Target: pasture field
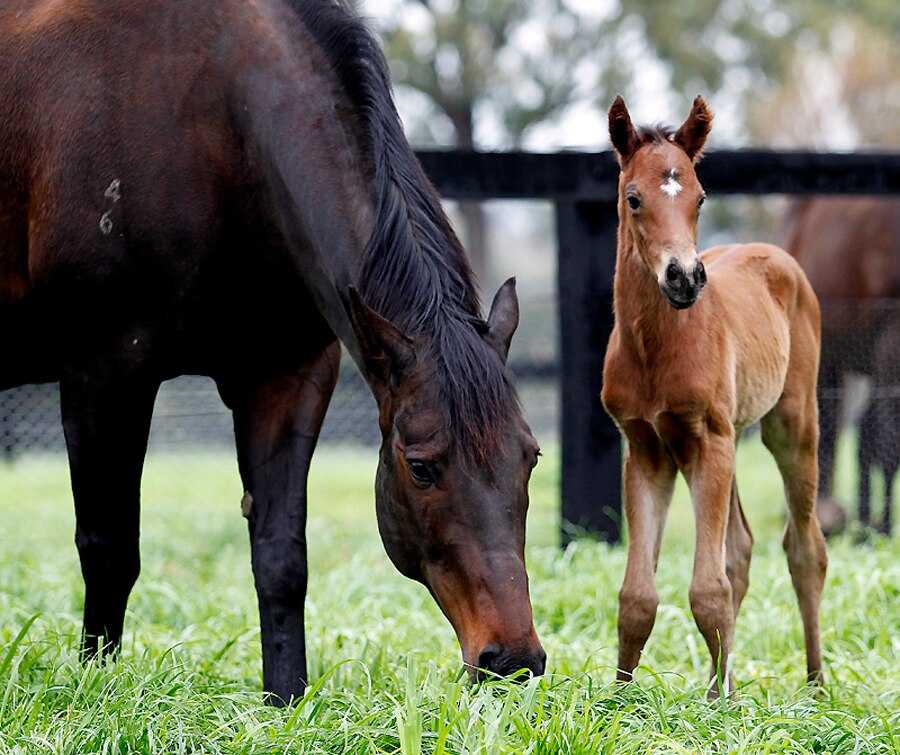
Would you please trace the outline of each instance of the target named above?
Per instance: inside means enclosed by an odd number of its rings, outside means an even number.
[[[311,574],[306,621],[312,686],[299,706],[281,711],[262,705],[258,626],[236,465],[229,453],[152,454],[144,474],[143,571],[129,604],[123,658],[116,664],[79,665],[77,651],[82,593],[66,464],[62,457],[25,457],[0,471],[0,753],[403,753],[900,753],[900,539],[879,539],[859,547],[849,535],[830,544],[830,566],[823,606],[823,642],[829,686],[818,698],[803,686],[804,661],[800,623],[781,546],[782,498],[777,471],[757,441],[751,438],[741,447],[739,473],[743,502],[756,538],[750,588],[737,625],[735,668],[740,690],[730,699],[707,703],[702,692],[708,657],[687,607],[693,536],[687,492],[680,486],[672,509],[659,571],[660,611],[634,684],[621,690],[614,683],[617,593],[625,563],[624,550],[586,541],[558,550],[558,453],[547,449],[533,480],[527,556],[537,628],[549,656],[548,675],[518,685],[504,680],[471,687],[465,680],[453,631],[423,588],[401,577],[389,563],[376,533],[372,491],[375,451],[322,447],[312,474],[309,534]],[[842,500],[851,500],[852,475],[843,474]]]

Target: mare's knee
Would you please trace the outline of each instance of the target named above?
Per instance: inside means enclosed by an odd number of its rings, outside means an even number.
[[[254,542],[252,563],[256,589],[260,600],[279,602],[302,602],[306,596],[308,570],[305,551],[298,543],[289,543],[268,539],[259,539]]]
[[[137,581],[140,571],[140,554],[137,542],[122,542],[89,536],[79,532],[76,536],[76,543],[81,563],[82,573],[87,584],[99,579],[108,584],[116,585],[127,594]]]

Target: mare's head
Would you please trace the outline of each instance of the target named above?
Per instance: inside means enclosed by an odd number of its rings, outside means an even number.
[[[621,169],[619,184],[619,213],[622,238],[629,238],[645,266],[655,278],[666,301],[675,309],[686,309],[697,300],[706,282],[706,272],[696,250],[698,216],[705,196],[694,169],[711,127],[712,114],[702,97],[695,98],[690,115],[677,130],[664,128],[635,129],[623,99],[619,95],[609,111],[609,132]]]
[[[378,403],[383,438],[376,481],[376,502],[379,530],[387,553],[401,573],[425,584],[455,629],[470,676],[478,680],[487,674],[510,675],[522,669],[541,675],[546,657],[534,629],[524,558],[525,529],[529,479],[540,450],[522,415],[506,367],[507,350],[518,321],[518,305],[513,281],[506,282],[496,296],[487,322],[445,322],[442,333],[410,336],[368,307],[353,289],[350,295],[350,313],[364,354],[367,376]]]

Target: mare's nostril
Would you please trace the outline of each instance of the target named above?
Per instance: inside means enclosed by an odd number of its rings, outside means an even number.
[[[496,672],[495,665],[501,651],[500,647],[494,643],[484,648],[479,655],[477,665],[478,669],[490,672]]]
[[[475,678],[479,681],[491,680],[491,678],[512,676],[520,681],[529,677],[525,670],[533,676],[543,675],[546,665],[546,653],[541,646],[530,647],[503,648],[497,644],[492,644],[485,647],[479,655]]]

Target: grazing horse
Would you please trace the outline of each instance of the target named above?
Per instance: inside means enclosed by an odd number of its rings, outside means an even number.
[[[846,517],[834,497],[833,477],[842,389],[846,372],[869,376],[872,391],[860,424],[858,456],[859,482],[859,519],[864,528],[870,527],[870,471],[873,466],[881,467],[885,480],[884,514],[878,529],[889,535],[892,483],[900,462],[900,406],[896,394],[900,372],[900,242],[900,199],[893,197],[815,197],[796,202],[791,209],[786,236],[786,249],[799,261],[822,304],[822,361],[819,376],[820,440],[819,444],[820,478],[818,509],[821,524],[827,533],[842,529]]]
[[[819,608],[827,561],[824,538],[815,520],[817,419],[815,387],[819,356],[819,310],[815,295],[795,260],[778,248],[759,243],[718,247],[697,255],[697,220],[705,196],[694,169],[710,129],[712,114],[700,96],[680,129],[635,129],[621,96],[609,110],[609,132],[620,163],[618,247],[614,286],[615,323],[605,358],[602,399],[626,441],[623,482],[629,538],[626,572],[620,593],[618,679],[630,680],[654,623],[658,604],[655,576],[664,524],[678,471],[683,474],[691,491],[696,525],[695,561],[689,595],[692,612],[712,656],[711,697],[721,688],[734,689],[733,674],[724,674],[732,648],[735,619],[747,588],[753,538],[741,507],[735,476],[736,443],[743,428],[760,419],[763,442],[775,458],[784,482],[789,511],[784,546],[803,621],[809,681],[822,681]]]
[[[342,342],[363,373],[378,405],[382,441],[375,488],[379,530],[388,555],[403,574],[426,585],[453,626],[471,675],[543,672],[545,655],[534,630],[524,559],[527,484],[539,450],[520,411],[505,359],[519,316],[513,281],[500,288],[487,319],[482,318],[467,258],[405,138],[392,99],[385,60],[372,37],[338,0],[9,0],[0,11],[0,331],[4,351],[0,387],[58,379],[77,521],[76,541],[86,588],[82,648],[87,658],[120,647],[127,598],[139,572],[139,490],[153,403],[161,381],[187,372],[212,376],[233,418],[260,615],[264,689],[275,704],[299,697],[305,688],[306,487],[309,464],[336,379]]]

